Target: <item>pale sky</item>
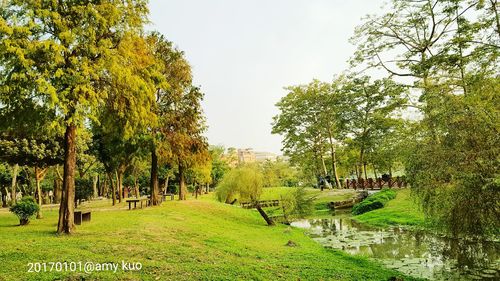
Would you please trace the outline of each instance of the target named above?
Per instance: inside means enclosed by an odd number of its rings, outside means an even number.
[[[271,134],[272,117],[278,113],[275,105],[286,93],[285,86],[307,83],[316,78],[325,81],[330,81],[334,74],[338,74],[347,68],[347,59],[354,53],[354,48],[348,41],[353,34],[355,27],[361,23],[361,18],[370,13],[379,13],[384,0],[182,0],[150,0],[150,19],[152,23],[151,29],[159,31],[176,44],[185,54],[192,67],[195,84],[200,86],[205,95],[203,105],[209,128],[206,134],[210,144],[221,144],[227,147],[245,148],[250,147],[258,151],[266,151],[280,154],[281,144],[281,136]]]

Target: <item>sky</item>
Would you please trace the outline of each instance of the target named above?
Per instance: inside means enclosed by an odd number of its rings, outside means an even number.
[[[192,0],[150,0],[150,25],[147,29],[159,31],[183,51],[192,68],[195,84],[200,86],[205,95],[202,105],[207,119],[208,127],[206,135],[210,144],[228,147],[247,148],[280,154],[282,136],[271,134],[273,116],[279,113],[275,105],[287,93],[283,88],[287,86],[305,84],[314,79],[330,82],[335,74],[339,74],[348,67],[347,61],[356,49],[348,41],[365,15],[380,12],[383,0]]]

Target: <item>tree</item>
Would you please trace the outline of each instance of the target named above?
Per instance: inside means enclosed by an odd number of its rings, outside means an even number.
[[[337,185],[340,186],[336,172],[336,160],[335,154],[336,144],[335,140],[340,134],[337,128],[334,117],[338,110],[334,101],[335,95],[331,84],[321,82],[316,80],[307,85],[294,86],[285,88],[290,92],[276,104],[281,113],[273,118],[273,133],[283,135],[283,150],[285,155],[290,157],[291,164],[300,164],[307,167],[313,178],[319,175],[327,176],[328,172],[325,163],[325,153],[327,144],[330,146],[332,158],[332,172],[335,176]]]
[[[497,151],[498,143],[498,105],[498,70],[500,45],[499,20],[496,0],[411,1],[393,0],[390,12],[384,15],[369,17],[357,32],[358,49],[354,62],[366,64],[370,67],[380,67],[388,72],[390,76],[409,77],[413,79],[414,93],[420,98],[417,107],[422,112],[422,118],[414,131],[406,163],[406,168],[410,184],[416,191],[428,218],[454,235],[478,235],[498,234],[498,206],[493,202],[498,202],[498,176],[490,169],[498,169]]]
[[[211,182],[212,186],[217,186],[218,184],[222,179],[224,175],[229,169],[229,165],[227,161],[225,160],[224,156],[225,148],[222,146],[211,146],[210,145],[209,150],[211,161],[211,168],[212,166],[211,175]]]
[[[208,150],[208,145],[205,138],[202,134],[205,129],[205,122],[201,106],[203,95],[199,88],[192,85],[192,79],[190,67],[184,57],[184,53],[172,47],[172,43],[159,34],[154,33],[147,38],[153,49],[152,51],[157,61],[159,77],[157,81],[156,98],[156,106],[155,110],[159,120],[157,127],[152,128],[151,173],[151,196],[153,204],[156,204],[159,189],[158,184],[158,162],[167,163],[172,166],[177,166],[179,175],[179,200],[185,200],[187,192],[186,181],[186,172],[191,167],[209,161]]]
[[[93,117],[94,110],[103,104],[107,96],[107,92],[100,89],[96,84],[105,83],[108,73],[125,69],[117,66],[117,61],[112,57],[116,55],[116,48],[125,31],[141,29],[147,11],[146,2],[141,0],[121,1],[116,0],[96,1],[51,1],[47,2],[11,0],[3,8],[0,23],[0,56],[2,76],[2,95],[11,95],[14,101],[22,97],[49,105],[58,113],[65,126],[63,192],[59,215],[58,233],[72,233],[74,229],[73,217],[74,201],[74,178],[76,166],[76,149],[77,129],[83,125],[86,118]]]
[[[342,91],[342,104],[344,109],[341,115],[343,127],[352,139],[351,144],[359,151],[359,168],[357,174],[360,178],[363,174],[367,180],[367,153],[376,149],[376,144],[386,137],[398,123],[398,119],[395,115],[397,110],[401,108],[405,101],[403,95],[405,88],[388,79],[378,80],[370,83],[370,78],[365,76],[360,78],[354,78],[344,85]]]
[[[265,220],[268,225],[274,225],[274,221],[270,218],[267,215],[260,205],[259,200],[262,193],[263,185],[263,176],[257,167],[253,166],[242,166],[229,171],[224,177],[216,191],[216,195],[219,201],[228,203],[233,200],[237,195],[240,200],[250,201],[257,209],[259,213]]]

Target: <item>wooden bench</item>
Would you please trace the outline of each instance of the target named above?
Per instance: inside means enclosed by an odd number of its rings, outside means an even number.
[[[126,202],[128,203],[129,209],[130,211],[132,208],[131,206],[133,202],[134,204],[134,209],[138,208],[137,207],[137,203],[140,203],[140,208],[146,207],[150,205],[150,199],[148,198],[136,198],[134,199],[127,199]]]
[[[90,221],[91,219],[91,211],[85,210],[87,211],[74,211],[74,223],[77,225],[81,225],[82,221]]]
[[[167,194],[163,194],[164,202],[168,196],[169,198],[170,196],[170,200],[173,201],[174,199],[174,194],[170,193],[165,193]]]

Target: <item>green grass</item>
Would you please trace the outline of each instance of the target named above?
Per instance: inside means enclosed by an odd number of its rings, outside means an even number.
[[[356,221],[375,226],[384,227],[396,225],[409,226],[424,226],[424,216],[417,203],[410,197],[410,189],[397,190],[396,198],[388,202],[383,208],[375,210],[353,217]]]
[[[0,280],[195,280],[269,280],[273,279],[296,280],[385,280],[398,274],[362,257],[356,257],[337,251],[324,248],[306,236],[302,230],[281,225],[268,227],[256,211],[223,204],[207,199],[195,200],[181,201],[167,201],[162,206],[130,211],[121,209],[125,204],[115,207],[105,207],[103,202],[91,202],[82,207],[93,210],[92,221],[79,226],[73,235],[55,235],[58,214],[56,208],[44,208],[44,219],[34,220],[27,226],[20,227],[16,217],[3,209],[0,213]],[[85,273],[57,272],[27,273],[27,263],[34,262],[120,262],[140,262],[144,266],[140,272],[102,272],[89,274]],[[290,240],[294,241],[298,247],[284,246]],[[100,207],[94,209],[93,204]]]

